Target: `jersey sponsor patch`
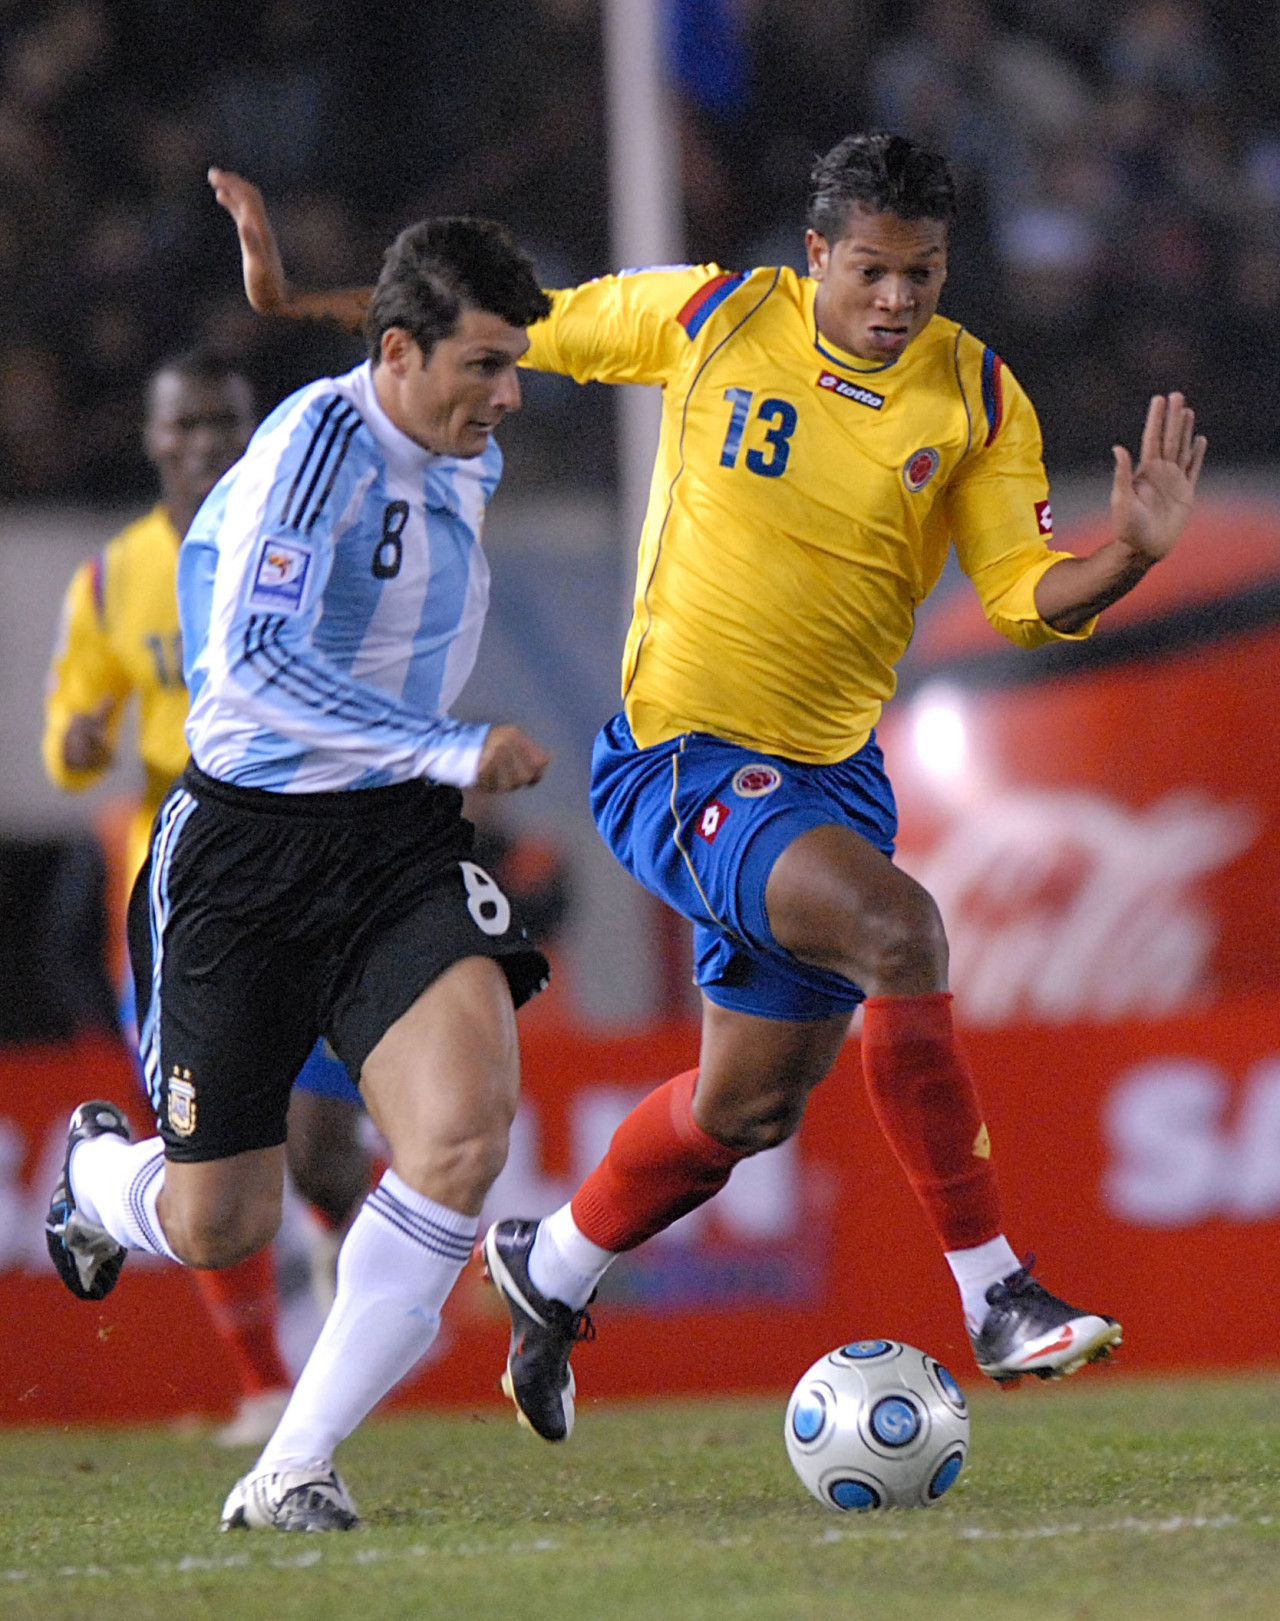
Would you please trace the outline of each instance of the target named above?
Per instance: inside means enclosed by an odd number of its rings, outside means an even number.
[[[909,457],[903,468],[903,482],[909,491],[916,493],[925,487],[938,469],[940,458],[938,451],[931,447],[922,447]]]
[[[885,397],[872,390],[845,379],[830,371],[824,370],[820,374],[816,384],[819,388],[832,392],[843,398],[858,402],[875,410],[880,410],[885,402]]]
[[[249,595],[249,604],[283,614],[297,613],[300,609],[312,554],[302,546],[272,538],[262,543]]]
[[[732,790],[740,797],[751,799],[763,797],[775,791],[782,783],[782,773],[776,768],[763,762],[740,767],[732,779]]]
[[[1039,531],[1043,535],[1051,535],[1053,531],[1053,523],[1050,503],[1048,499],[1034,503],[1034,507]]]
[[[703,809],[698,817],[695,831],[708,845],[713,844],[724,822],[732,812],[720,800],[712,800]]]

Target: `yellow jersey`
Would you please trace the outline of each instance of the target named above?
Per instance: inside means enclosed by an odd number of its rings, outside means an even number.
[[[1051,524],[1039,426],[1028,397],[993,352],[955,323],[937,315],[896,361],[878,365],[841,350],[818,332],[815,317],[816,283],[784,267],[730,274],[712,264],[625,273],[554,293],[552,315],[531,327],[526,365],[586,380],[663,386],[662,430],[641,540],[632,621],[623,656],[623,695],[631,730],[642,748],[692,730],[807,763],[835,763],[862,747],[895,687],[894,668],[910,641],[915,610],[936,584],[952,543],[995,629],[1025,647],[1058,638],[1034,607],[1035,583],[1063,553],[1050,550]]]
[[[164,507],[157,505],[149,514],[126,527],[74,573],[65,595],[59,633],[46,687],[43,758],[48,775],[57,786],[74,791],[91,786],[106,770],[70,771],[63,761],[63,741],[72,718],[96,710],[106,697],[115,700],[108,733],[114,748],[129,695],[138,695],[138,750],[146,775],[145,795],[130,825],[126,861],[130,885],[145,858],[150,825],[169,786],[187,762],[188,753],[184,733],[189,698],[184,684],[176,592],[176,566],[180,539]]]

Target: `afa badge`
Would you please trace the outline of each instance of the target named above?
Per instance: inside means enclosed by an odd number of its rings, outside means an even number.
[[[908,491],[915,493],[924,488],[935,474],[940,463],[939,451],[931,447],[924,447],[911,454],[903,468],[903,482]]]
[[[782,782],[781,772],[770,764],[758,763],[739,768],[732,780],[732,791],[740,797],[750,799],[759,798],[774,792]]]
[[[279,614],[294,614],[300,610],[312,554],[298,545],[272,538],[262,542],[249,594],[249,605]]]
[[[167,1084],[167,1117],[170,1128],[179,1137],[189,1137],[195,1132],[197,1116],[196,1093],[189,1069],[181,1069],[176,1064]]]

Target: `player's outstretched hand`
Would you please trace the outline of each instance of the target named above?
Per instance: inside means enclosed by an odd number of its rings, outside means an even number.
[[[113,751],[109,736],[109,726],[117,701],[109,695],[92,711],[75,715],[71,719],[64,734],[62,748],[64,764],[70,771],[95,771],[105,769],[112,761]]]
[[[1141,558],[1154,562],[1166,556],[1174,547],[1189,518],[1208,441],[1194,432],[1195,416],[1180,392],[1152,397],[1143,432],[1139,464],[1135,471],[1127,448],[1114,446],[1115,466],[1111,503],[1115,539]]]
[[[257,187],[236,173],[211,167],[207,175],[218,202],[231,214],[238,231],[245,291],[251,306],[257,313],[301,319],[335,321],[351,332],[359,332],[372,289],[368,287],[299,291],[288,280],[263,198]]]
[[[240,243],[244,284],[249,303],[255,311],[264,314],[286,314],[289,303],[289,289],[278,248],[261,193],[256,186],[236,173],[215,168],[209,168],[207,177],[217,200],[230,214],[236,225]]]
[[[490,728],[482,750],[476,780],[476,786],[489,791],[502,792],[536,784],[544,774],[550,761],[548,752],[513,725],[495,725]]]

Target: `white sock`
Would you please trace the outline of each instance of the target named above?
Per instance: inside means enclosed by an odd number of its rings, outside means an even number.
[[[570,1205],[566,1205],[540,1221],[529,1259],[529,1275],[534,1285],[544,1296],[561,1302],[576,1310],[586,1305],[604,1273],[616,1257],[616,1253],[602,1248],[584,1236],[573,1221]]]
[[[157,1136],[133,1144],[110,1132],[78,1144],[71,1155],[71,1183],[76,1206],[87,1221],[102,1228],[123,1247],[177,1260],[165,1237],[155,1206],[164,1182],[164,1142]]]
[[[978,1246],[944,1252],[960,1292],[962,1305],[969,1331],[977,1333],[989,1309],[985,1297],[987,1288],[1018,1270],[1021,1264],[1004,1235],[999,1236]]]
[[[361,1208],[339,1251],[336,1298],[283,1416],[255,1467],[276,1470],[331,1463],[334,1449],[421,1358],[437,1335],[441,1308],[474,1248],[478,1218],[459,1214],[415,1192],[389,1169]]]

